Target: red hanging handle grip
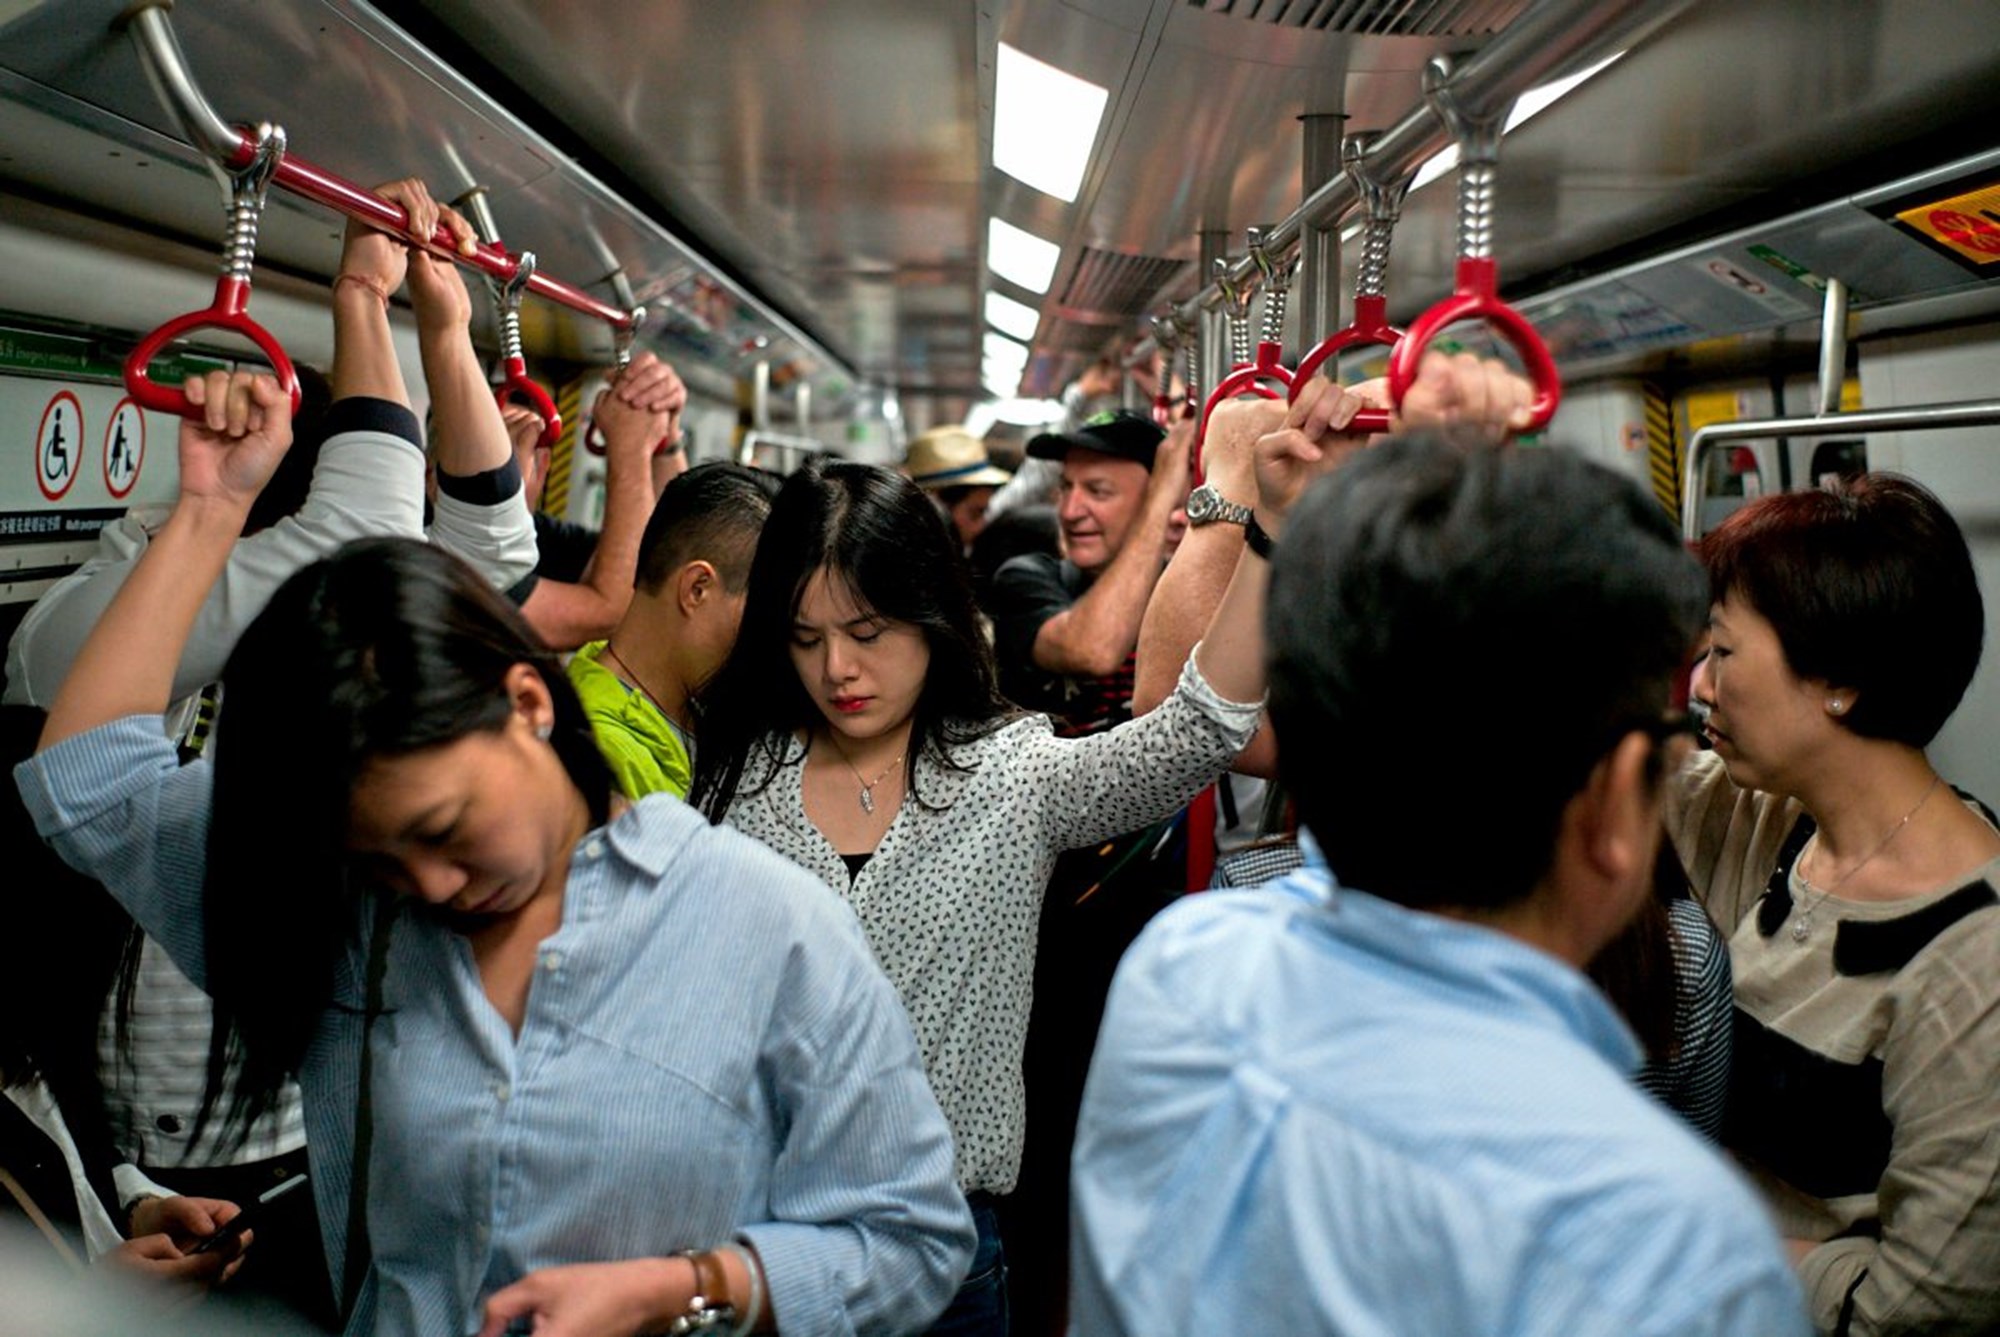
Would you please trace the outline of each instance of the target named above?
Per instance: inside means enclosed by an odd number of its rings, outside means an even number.
[[[1324,339],[1303,357],[1293,375],[1289,399],[1294,402],[1307,383],[1327,361],[1349,348],[1367,346],[1397,347],[1404,338],[1403,332],[1388,324],[1386,317],[1386,296],[1379,294],[1356,295],[1354,318],[1348,326]],[[1357,412],[1349,425],[1348,431],[1376,433],[1389,431],[1391,414],[1387,409],[1366,408]]]
[[[246,314],[250,283],[231,274],[219,278],[212,306],[172,318],[141,340],[124,361],[123,376],[127,393],[141,408],[191,419],[202,419],[205,410],[191,403],[182,388],[153,381],[149,376],[149,365],[171,343],[196,330],[213,329],[233,334],[250,342],[268,360],[282,388],[289,394],[295,414],[301,405],[301,395],[294,366],[274,336]]]
[[[1267,399],[1284,398],[1294,387],[1294,373],[1283,366],[1281,345],[1260,340],[1253,362],[1236,368],[1222,378],[1208,396],[1202,406],[1198,430],[1192,447],[1191,466],[1193,481],[1199,486],[1204,480],[1205,474],[1202,463],[1202,451],[1209,419],[1215,408],[1225,400],[1241,394],[1252,393]],[[1285,389],[1275,390],[1265,385],[1266,380],[1276,382]]]
[[[1388,371],[1390,393],[1399,408],[1415,381],[1423,352],[1449,326],[1466,319],[1482,319],[1515,349],[1536,392],[1525,431],[1539,431],[1551,420],[1560,401],[1562,388],[1556,365],[1544,341],[1529,321],[1497,296],[1497,267],[1493,258],[1461,258],[1457,261],[1455,292],[1419,317],[1391,353]]]
[[[523,398],[542,421],[543,431],[538,443],[539,447],[552,449],[561,432],[562,422],[556,407],[549,395],[527,375],[524,360],[517,356],[509,356],[503,362],[504,380],[495,389],[496,403],[503,408],[516,396]]]

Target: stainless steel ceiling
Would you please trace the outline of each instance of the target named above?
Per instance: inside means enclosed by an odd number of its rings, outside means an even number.
[[[367,180],[414,168],[450,178],[438,117],[497,195],[503,229],[534,241],[552,271],[584,283],[597,276],[577,223],[589,216],[660,292],[697,281],[700,258],[661,248],[662,217],[841,362],[901,389],[916,419],[959,414],[978,383],[980,296],[990,283],[1042,306],[1034,381],[1050,387],[1138,322],[1118,319],[1193,289],[1198,232],[1273,221],[1302,198],[1300,114],[1344,110],[1353,129],[1387,126],[1419,101],[1418,71],[1434,52],[1468,50],[1525,7],[1510,0],[973,0],[419,0],[372,9],[356,0],[182,0],[174,15],[196,63],[224,115],[285,118],[300,152]],[[1887,177],[1965,150],[1968,124],[2000,127],[2000,0],[1709,0],[1506,141],[1497,242],[1504,276],[1518,287],[1629,261],[1633,245],[1818,203],[1814,184],[1865,158]],[[1079,200],[1065,206],[989,168],[993,61],[998,40],[1108,87],[1111,100]],[[141,126],[163,125],[119,40],[101,34],[117,0],[67,0],[0,28],[0,66]],[[1392,305],[1406,314],[1448,285],[1452,190],[1449,179],[1411,197],[1391,268]],[[204,185],[137,192],[131,178],[40,165],[36,189],[200,236]],[[1047,296],[1024,295],[983,274],[984,222],[993,213],[1063,243],[1063,263]],[[384,14],[436,39],[450,57],[504,76],[468,93],[462,75],[403,42]],[[330,264],[327,228],[301,226],[271,244],[303,272]],[[610,199],[565,165],[557,146],[578,148],[626,197]],[[558,324],[547,351],[573,352],[580,341]]]

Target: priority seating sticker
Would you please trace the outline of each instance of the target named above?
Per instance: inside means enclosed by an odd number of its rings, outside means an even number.
[[[2000,265],[2000,184],[1898,212],[1895,216],[1898,221],[1975,266]]]
[[[38,429],[35,465],[37,484],[43,496],[50,501],[61,500],[75,483],[82,460],[82,410],[76,394],[63,389],[52,397],[43,411]]]

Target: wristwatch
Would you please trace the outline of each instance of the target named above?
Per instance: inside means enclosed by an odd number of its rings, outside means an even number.
[[[1253,508],[1229,501],[1210,484],[1204,483],[1190,494],[1185,509],[1190,526],[1199,527],[1218,522],[1229,523],[1248,527],[1253,518]]]

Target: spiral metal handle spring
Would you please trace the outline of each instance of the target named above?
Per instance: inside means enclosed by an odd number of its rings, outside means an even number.
[[[503,356],[514,359],[524,359],[520,322],[520,309],[522,297],[536,269],[536,257],[532,251],[523,251],[518,255],[513,275],[503,282],[494,285],[495,298],[498,304]]]
[[[264,123],[257,127],[257,143],[251,160],[244,168],[228,175],[230,199],[227,209],[227,229],[223,244],[221,275],[249,284],[253,278],[260,222],[270,183],[287,148],[287,133],[280,127]]]
[[[1494,252],[1495,203],[1497,189],[1497,164],[1490,162],[1466,162],[1460,167],[1457,253],[1461,259],[1490,259]]]
[[[1298,262],[1295,257],[1292,261],[1269,268],[1267,278],[1261,336],[1263,342],[1276,345],[1282,343],[1287,312],[1290,283]]]
[[[1249,307],[1255,291],[1248,285],[1235,283],[1228,277],[1229,263],[1223,257],[1215,261],[1215,282],[1223,297],[1230,338],[1232,365],[1240,366],[1252,361],[1252,351]]]

